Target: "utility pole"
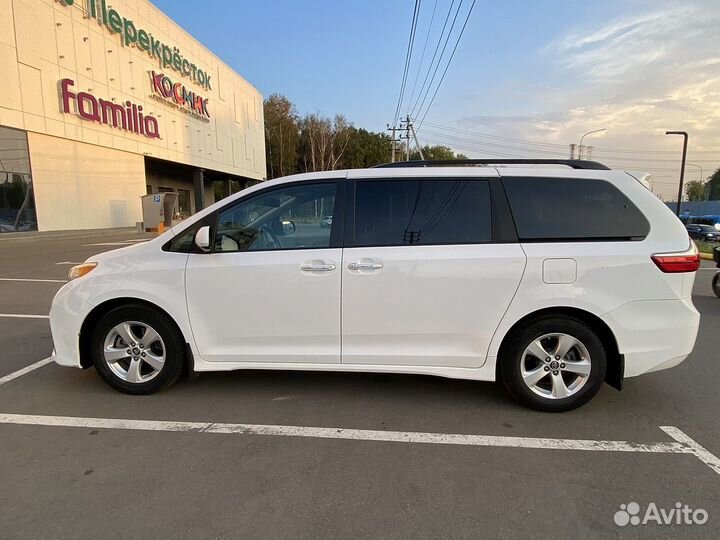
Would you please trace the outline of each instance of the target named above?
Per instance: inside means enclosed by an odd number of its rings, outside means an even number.
[[[389,124],[387,124],[387,130],[392,132],[392,138],[391,142],[392,146],[391,155],[391,162],[394,163],[396,159],[396,141],[397,143],[396,134],[396,125],[391,128]]]
[[[421,157],[424,161],[424,156],[415,132],[412,120],[408,114],[403,121],[402,119],[400,123],[399,131],[404,132],[404,134],[400,133],[399,139],[405,141],[405,157],[408,162],[410,159],[410,139],[413,139]]]
[[[411,132],[420,156],[421,160],[425,160],[424,156],[415,131],[414,126],[409,116],[407,116],[407,118],[408,126]]]
[[[688,133],[685,131],[666,131],[666,135],[682,135],[684,138],[682,155],[682,159],[680,171],[680,177],[678,194],[678,198],[676,208],[676,214],[679,218],[680,214],[682,197],[683,192],[684,174],[686,166],[686,159],[688,139]]]
[[[406,116],[406,118],[400,122],[400,131],[404,131],[405,133],[400,135],[400,140],[404,139],[405,143],[405,160],[408,161],[410,160],[410,127],[409,116]]]

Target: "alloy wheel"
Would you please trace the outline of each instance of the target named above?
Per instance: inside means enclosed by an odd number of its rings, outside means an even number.
[[[573,336],[562,333],[550,333],[539,337],[527,346],[521,357],[521,374],[523,382],[532,392],[546,399],[561,399],[569,397],[577,393],[587,383],[592,367],[589,351],[582,342]]]
[[[112,373],[124,381],[131,383],[145,383],[156,377],[161,371],[165,363],[166,355],[166,350],[164,342],[158,332],[146,323],[135,321],[127,321],[116,325],[109,331],[104,341],[103,356],[105,362]]]

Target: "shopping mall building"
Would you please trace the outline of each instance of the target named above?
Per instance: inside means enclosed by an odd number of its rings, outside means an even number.
[[[0,0],[0,77],[3,83],[0,104],[0,231],[38,230],[42,231],[128,227],[142,221],[141,197],[149,193],[177,192],[174,219],[182,219],[224,195],[265,178],[265,163],[262,97],[258,91],[147,0]]]

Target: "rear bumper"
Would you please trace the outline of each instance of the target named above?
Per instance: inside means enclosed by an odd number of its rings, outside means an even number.
[[[676,366],[690,354],[694,346],[699,328],[700,315],[689,297],[684,299],[668,300],[637,301],[626,304],[606,314],[602,318],[608,325],[615,335],[620,353],[624,355],[625,361],[624,377],[631,377]]]

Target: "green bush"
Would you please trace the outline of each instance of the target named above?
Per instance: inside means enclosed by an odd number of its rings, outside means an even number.
[[[699,251],[703,253],[707,253],[712,254],[714,248],[718,246],[718,243],[712,243],[701,241],[695,241]]]

